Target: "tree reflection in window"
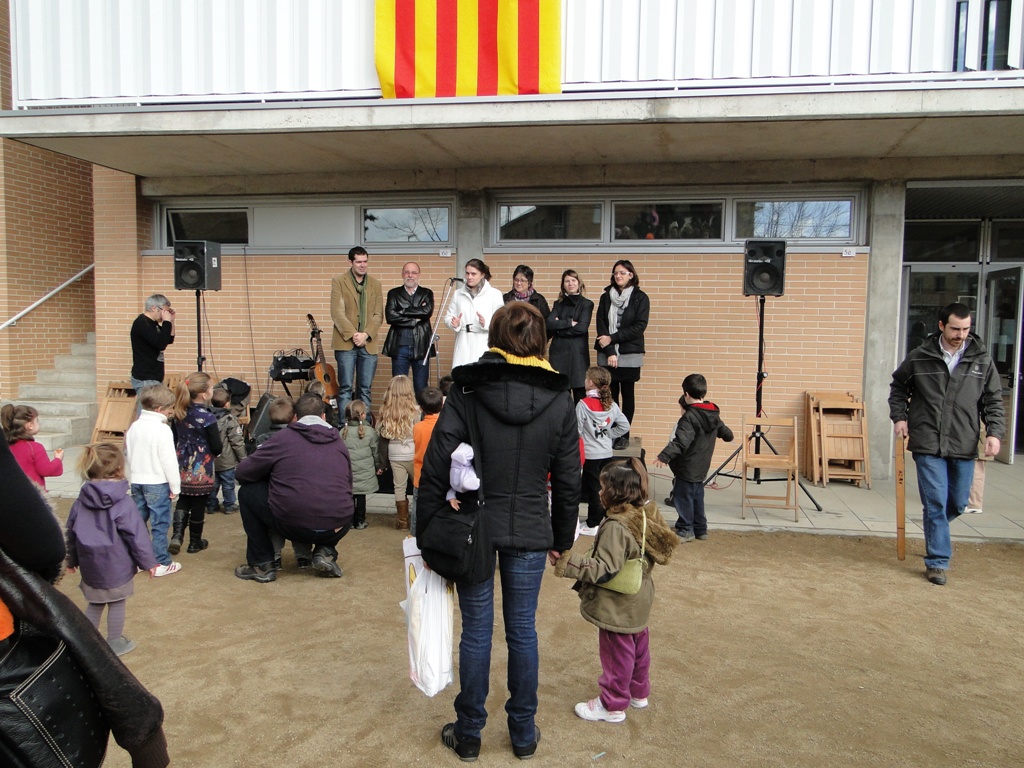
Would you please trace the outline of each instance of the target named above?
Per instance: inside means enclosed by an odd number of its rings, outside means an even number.
[[[411,207],[409,208],[366,208],[363,213],[364,229],[364,242],[370,243],[425,242],[449,242],[449,207]]]
[[[791,200],[787,201],[741,201],[736,204],[736,235],[737,239],[754,238],[807,239],[847,239],[851,238],[852,200]]]

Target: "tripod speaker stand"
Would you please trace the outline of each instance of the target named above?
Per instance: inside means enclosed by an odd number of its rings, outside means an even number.
[[[764,370],[764,331],[765,309],[765,294],[758,295],[759,305],[758,365],[755,393],[756,416],[763,417],[763,394],[762,385],[767,376]],[[752,432],[743,438],[746,441],[754,440],[754,454],[760,454],[762,441],[775,455],[779,454],[766,435],[762,430],[760,424],[754,424]],[[743,479],[739,475],[723,471],[743,450],[743,443],[703,482],[706,487],[719,475],[736,479]],[[799,487],[813,504],[818,511],[822,510],[821,506],[805,487],[802,481],[798,481]],[[753,481],[758,485],[764,482],[769,482],[776,479],[762,479],[760,469],[755,469]]]

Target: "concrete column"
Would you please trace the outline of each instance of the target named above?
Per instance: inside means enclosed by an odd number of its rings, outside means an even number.
[[[871,248],[868,275],[864,365],[864,399],[869,417],[869,446],[873,479],[887,479],[893,476],[893,445],[892,426],[888,416],[888,397],[891,374],[897,365],[901,297],[902,255],[905,203],[905,182],[900,179],[874,183],[872,188],[869,218],[869,243]]]
[[[485,216],[486,202],[484,194],[480,192],[463,192],[458,195],[456,209],[457,226],[456,230],[458,238],[456,260],[454,276],[461,277],[464,271],[466,262],[473,258],[478,258],[486,262],[483,251],[487,236]]]

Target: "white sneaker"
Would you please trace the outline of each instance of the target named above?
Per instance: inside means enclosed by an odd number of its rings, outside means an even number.
[[[181,570],[182,568],[181,564],[177,562],[173,562],[169,565],[158,565],[153,577],[161,577],[173,574]]]
[[[579,527],[579,534],[582,536],[596,536],[598,531],[599,527],[591,527],[585,524],[586,523],[581,523]]]
[[[648,698],[631,698],[630,702],[630,706],[637,709],[643,709],[648,707],[649,703]]]
[[[590,721],[602,721],[614,723],[623,722],[626,716],[624,711],[612,711],[606,710],[599,697],[588,701],[575,704],[575,712],[580,718]]]
[[[984,511],[980,508],[966,507],[964,511],[970,514],[980,514]]]

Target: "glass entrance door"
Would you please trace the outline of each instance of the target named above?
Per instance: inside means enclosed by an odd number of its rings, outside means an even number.
[[[988,344],[990,354],[999,372],[1003,387],[1004,408],[1007,422],[1006,436],[996,459],[1012,465],[1018,433],[1016,426],[1021,406],[1021,325],[1024,278],[1024,267],[1011,267],[988,272],[986,279],[986,305],[985,338]]]
[[[968,264],[927,265],[912,265],[910,276],[910,286],[907,292],[904,331],[904,355],[921,344],[928,335],[938,331],[938,318],[940,310],[950,303],[959,302],[968,306],[976,316],[979,303],[980,266]]]

